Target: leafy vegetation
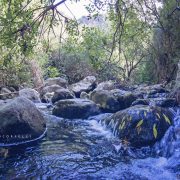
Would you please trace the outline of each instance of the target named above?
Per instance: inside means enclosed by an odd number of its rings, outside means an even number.
[[[39,68],[44,78],[60,76],[66,77],[70,83],[76,82],[84,77],[88,75],[96,75],[100,81],[107,80],[118,80],[130,83],[142,83],[163,82],[167,83],[176,77],[177,63],[180,57],[179,47],[180,37],[180,13],[178,1],[172,0],[163,0],[159,1],[153,0],[132,0],[125,1],[121,0],[109,1],[103,1],[97,0],[89,4],[86,8],[89,12],[89,17],[84,17],[85,23],[82,18],[78,20],[68,18],[57,8],[68,0],[55,1],[53,0],[46,0],[42,1],[36,0],[2,0],[0,3],[1,7],[0,18],[0,62],[1,84],[22,84],[23,82],[32,83],[33,79],[32,74],[32,66],[30,62],[32,59],[36,61]],[[101,14],[103,8],[106,13]],[[78,3],[75,0],[71,3]]]

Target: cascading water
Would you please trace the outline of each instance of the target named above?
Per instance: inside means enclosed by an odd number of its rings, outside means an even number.
[[[122,145],[119,139],[114,136],[108,129],[101,125],[101,120],[112,115],[110,114],[102,114],[85,120],[81,119],[75,119],[71,120],[59,118],[48,114],[50,113],[43,106],[39,104],[45,113],[44,113],[47,119],[47,134],[41,141],[24,146],[13,147],[6,149],[1,149],[0,168],[0,179],[11,179],[15,178],[24,179],[76,179],[133,179],[165,179],[169,180],[178,179],[180,176],[179,148],[180,132],[180,113],[179,109],[173,111],[175,114],[174,125],[168,129],[163,139],[152,148],[148,147],[137,149]],[[8,153],[3,153],[8,151]]]

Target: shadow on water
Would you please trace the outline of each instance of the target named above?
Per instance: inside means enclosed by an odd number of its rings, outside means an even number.
[[[133,149],[122,145],[120,141],[116,138],[98,122],[103,118],[111,114],[104,114],[89,118],[88,120],[75,119],[71,120],[59,118],[46,113],[45,115],[47,120],[47,128],[46,136],[41,140],[28,144],[16,146],[8,148],[1,148],[0,167],[0,179],[11,179],[15,178],[20,179],[45,179],[49,178],[54,179],[128,179],[174,179],[177,174],[177,168],[175,173],[166,168],[168,161],[166,158],[157,157],[152,148]]]

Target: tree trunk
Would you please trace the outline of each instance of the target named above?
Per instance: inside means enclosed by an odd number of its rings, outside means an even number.
[[[37,62],[34,60],[29,60],[28,63],[30,67],[32,75],[34,87],[37,88],[42,87],[44,83],[42,74],[41,69]]]

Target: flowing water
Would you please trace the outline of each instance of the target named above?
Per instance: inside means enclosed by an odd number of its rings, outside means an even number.
[[[174,110],[176,117],[174,120],[174,127],[171,127],[167,132],[164,138],[152,148],[147,147],[140,149],[134,149],[121,144],[121,142],[112,135],[112,133],[100,124],[100,120],[112,114],[102,114],[85,120],[77,119],[70,120],[59,118],[51,115],[42,104],[37,106],[42,109],[47,120],[47,132],[45,137],[41,140],[30,144],[7,148],[1,148],[0,169],[0,179],[81,179],[79,180],[88,179],[128,179],[139,180],[150,179],[169,180],[180,179],[180,114],[179,110]]]

